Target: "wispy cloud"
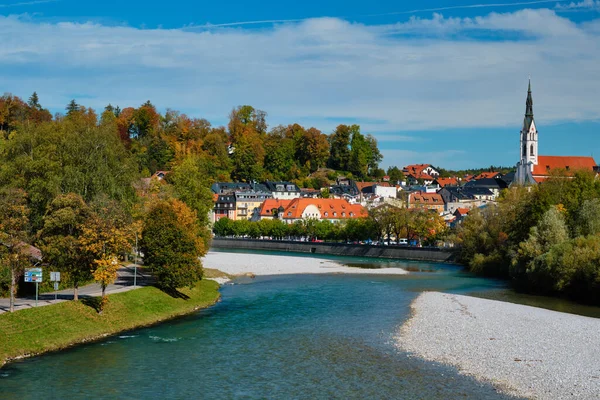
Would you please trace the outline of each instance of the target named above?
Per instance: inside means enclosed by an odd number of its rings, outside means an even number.
[[[600,0],[584,0],[579,2],[571,2],[567,4],[560,4],[560,3],[555,6],[555,9],[562,11],[586,10],[600,10]]]
[[[0,8],[6,8],[24,6],[37,5],[39,4],[52,3],[60,1],[61,0],[32,0],[34,1],[30,1],[20,2],[14,3],[0,4]]]

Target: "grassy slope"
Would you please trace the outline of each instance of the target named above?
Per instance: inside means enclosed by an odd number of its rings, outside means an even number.
[[[103,313],[99,314],[92,307],[81,302],[70,301],[42,307],[23,310],[12,313],[0,314],[0,365],[13,358],[60,349],[76,343],[80,343],[107,335],[158,322],[214,304],[219,299],[218,285],[215,281],[202,280],[192,289],[183,289],[179,291],[190,297],[188,299],[174,298],[153,287],[148,287],[111,295]]]

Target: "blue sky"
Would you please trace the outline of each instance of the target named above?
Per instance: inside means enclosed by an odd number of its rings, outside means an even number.
[[[216,125],[224,124],[231,108],[245,103],[267,111],[270,126],[297,122],[330,133],[338,123],[359,123],[365,133],[375,134],[385,157],[383,166],[429,163],[448,168],[464,168],[517,163],[519,132],[524,113],[528,75],[532,76],[535,116],[540,135],[540,153],[551,155],[593,155],[600,161],[600,0],[562,1],[452,1],[440,0],[407,2],[385,1],[308,1],[299,2],[263,1],[258,4],[245,1],[205,2],[174,0],[167,2],[107,0],[103,2],[0,0],[0,90],[27,98],[35,89],[43,105],[58,113],[72,97],[85,106],[101,109],[109,103],[123,107],[138,106],[149,99],[161,109],[173,108],[194,117],[204,117]]]

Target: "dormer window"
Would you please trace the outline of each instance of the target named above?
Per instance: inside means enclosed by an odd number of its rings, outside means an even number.
[[[325,212],[324,215],[326,217],[328,217],[328,212]]]
[[[550,170],[550,166],[548,164],[546,167],[547,172],[548,171]]]
[[[570,169],[570,167],[568,166],[566,166],[566,170],[569,171]]]

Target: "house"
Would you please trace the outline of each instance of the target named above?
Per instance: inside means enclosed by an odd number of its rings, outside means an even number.
[[[472,177],[472,179],[476,180],[483,179],[498,179],[502,177],[502,175],[501,173],[489,171],[490,172],[483,172],[477,175]]]
[[[264,184],[268,190],[272,193],[274,198],[279,199],[293,199],[301,197],[301,191],[299,187],[295,184],[291,182],[284,182],[286,181],[276,182],[266,181]]]
[[[275,219],[280,218],[285,210],[291,202],[293,200],[271,199],[266,199],[259,208],[255,209],[252,219],[253,221],[257,221],[263,219]]]
[[[461,223],[468,214],[470,210],[471,209],[465,208],[458,208],[454,211],[453,215],[455,218],[452,224],[454,226]]]
[[[407,185],[414,185],[424,183],[425,185],[429,185],[439,176],[439,172],[429,164],[415,164],[403,167],[403,172],[407,180]]]
[[[495,179],[491,178],[481,178],[483,179],[472,180],[468,182],[464,185],[464,188],[484,188],[488,189],[492,192],[493,196],[491,198],[483,197],[487,200],[495,200],[502,190],[508,187],[506,183],[500,178]]]
[[[222,194],[231,194],[237,191],[249,191],[268,192],[266,185],[254,183],[236,182],[216,182],[211,185],[211,189],[213,193]]]
[[[159,180],[163,180],[170,171],[156,171],[151,177],[151,178],[155,178]]]
[[[267,199],[272,199],[273,195],[271,192],[265,191],[245,190],[247,191],[238,191],[234,192],[236,208],[236,220],[251,219],[252,216],[255,209],[260,207]]]
[[[441,195],[437,193],[430,193],[422,192],[419,191],[408,194],[408,204],[409,208],[424,208],[434,210],[439,213],[442,213],[444,210],[444,203],[443,199]]]
[[[366,217],[368,214],[366,209],[362,206],[358,204],[351,204],[347,201],[343,199],[322,199],[298,198],[291,201],[280,216],[282,220],[289,224],[293,223],[300,220],[308,219],[327,220],[336,222],[347,219]]]
[[[433,186],[437,185],[441,188],[445,187],[446,186],[459,186],[459,180],[455,177],[446,178],[442,178],[438,177],[432,183]]]
[[[517,164],[517,169],[515,178],[511,184],[524,185],[529,185],[543,182],[550,177],[553,170],[562,170],[569,174],[577,170],[582,170],[597,171],[597,165],[593,157],[571,156],[547,156],[539,155],[538,150],[538,133],[533,112],[533,104],[531,88],[531,82],[529,82],[526,104],[526,110],[522,128],[520,132],[520,160]]]
[[[339,178],[337,185],[332,185],[330,188],[330,196],[334,198],[341,199],[354,202],[360,197],[361,193],[355,181],[350,179],[344,178]]]
[[[237,220],[236,198],[234,194],[228,194],[226,195],[218,195],[217,201],[215,202],[214,209],[214,222],[215,222],[222,218],[226,217],[232,220]]]
[[[320,198],[322,195],[321,191],[316,189],[301,188],[301,197],[304,198]]]
[[[460,187],[446,186],[439,191],[438,193],[442,198],[444,202],[446,212],[454,213],[456,209],[461,208],[470,209],[484,205],[491,201],[494,195],[488,188],[482,187]]]

